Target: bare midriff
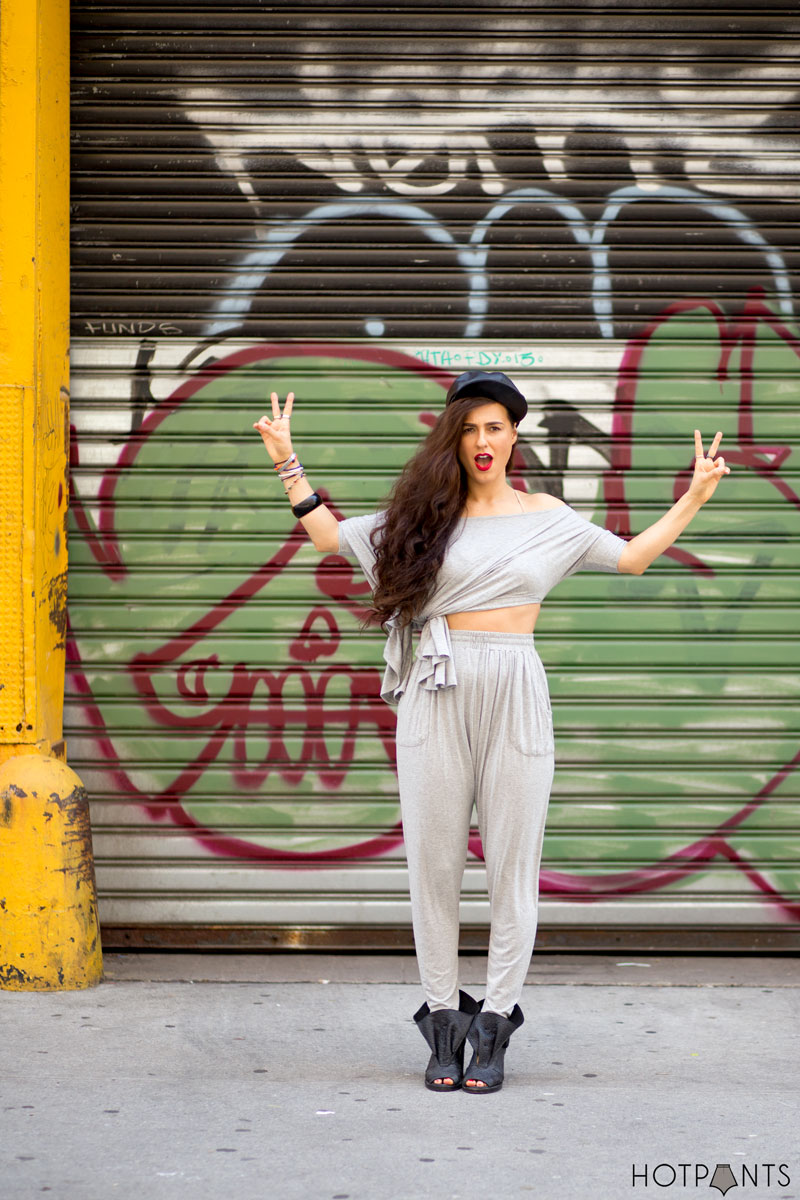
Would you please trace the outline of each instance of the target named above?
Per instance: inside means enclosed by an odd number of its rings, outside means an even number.
[[[490,610],[480,610],[446,615],[447,624],[452,629],[526,634],[533,633],[541,606],[540,604],[525,604]]]

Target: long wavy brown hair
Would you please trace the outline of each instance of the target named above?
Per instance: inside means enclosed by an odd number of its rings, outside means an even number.
[[[373,531],[371,538],[376,557],[372,605],[366,615],[366,624],[384,624],[394,615],[401,626],[407,625],[422,610],[434,587],[448,544],[464,508],[467,496],[467,474],[457,457],[464,419],[473,408],[495,401],[478,396],[466,396],[447,405],[434,426],[397,478],[386,503],[385,518]],[[504,470],[510,474],[513,450]],[[506,410],[513,427],[517,423],[510,411]]]

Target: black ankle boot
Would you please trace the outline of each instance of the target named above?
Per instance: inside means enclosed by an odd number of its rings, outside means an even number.
[[[508,1018],[491,1012],[479,1012],[473,1020],[467,1035],[474,1050],[473,1057],[464,1075],[463,1090],[473,1094],[494,1092],[502,1088],[504,1076],[504,1057],[510,1038],[514,1031],[522,1025],[524,1018],[520,1007],[516,1005]],[[468,1086],[467,1080],[482,1081],[485,1086]]]
[[[429,1090],[442,1091],[457,1090],[462,1086],[464,1047],[467,1034],[474,1017],[480,1011],[480,1004],[465,992],[459,991],[459,1010],[447,1009],[431,1012],[426,1001],[413,1017],[432,1052],[425,1075],[425,1085]],[[434,1079],[451,1079],[453,1083],[435,1083]]]

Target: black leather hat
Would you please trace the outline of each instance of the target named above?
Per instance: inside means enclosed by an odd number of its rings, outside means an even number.
[[[446,405],[465,397],[474,396],[501,403],[509,409],[517,422],[521,421],[526,415],[528,406],[525,397],[507,376],[501,372],[485,372],[477,370],[470,370],[458,376],[448,390],[446,397]]]

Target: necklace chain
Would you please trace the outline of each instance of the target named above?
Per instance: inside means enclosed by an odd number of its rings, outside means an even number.
[[[522,502],[519,489],[513,488],[508,489],[513,492],[519,506],[519,510],[523,513],[527,511]],[[472,516],[478,516],[482,514],[476,513],[470,513],[469,509],[465,507],[464,515],[467,517]],[[509,515],[507,514],[483,514],[484,515]]]

